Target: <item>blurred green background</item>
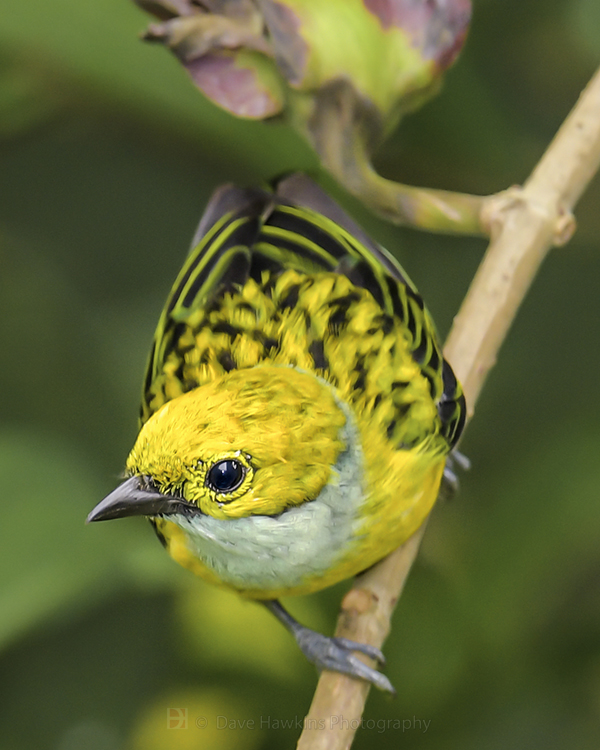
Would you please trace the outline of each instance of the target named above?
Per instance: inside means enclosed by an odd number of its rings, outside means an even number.
[[[222,181],[259,182],[286,170],[317,167],[307,148],[285,127],[236,121],[205,102],[167,52],[137,40],[148,19],[127,0],[31,0],[4,9],[0,23],[0,527],[0,746],[5,750],[143,750],[293,747],[313,692],[316,676],[281,627],[257,606],[199,583],[165,556],[148,525],[137,519],[85,527],[85,514],[115,485],[135,435],[139,391],[147,350],[160,310],[210,192]],[[522,308],[461,446],[473,463],[456,498],[438,505],[385,647],[396,701],[372,692],[355,747],[428,749],[597,748],[600,736],[600,413],[597,378],[600,367],[600,183],[596,180],[576,210],[580,229],[569,246],[552,252]],[[377,156],[385,176],[416,184],[487,194],[524,180],[600,61],[600,6],[596,0],[476,0],[469,43],[438,98],[405,122]],[[387,226],[338,191],[337,195],[375,237],[399,257],[421,290],[445,334],[486,246],[482,241],[431,236]],[[330,632],[344,586],[286,603],[306,623]],[[188,709],[188,729],[167,729],[167,709]],[[402,729],[380,722],[400,719]]]

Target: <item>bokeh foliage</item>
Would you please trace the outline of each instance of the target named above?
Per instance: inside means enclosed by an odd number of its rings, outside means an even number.
[[[168,53],[136,40],[147,18],[126,0],[30,0],[3,10],[0,26],[0,483],[2,498],[2,542],[0,546],[0,745],[7,750],[157,750],[165,748],[276,748],[293,745],[316,680],[281,627],[257,606],[198,583],[168,559],[145,524],[135,519],[87,527],[82,522],[94,503],[113,487],[135,434],[138,392],[147,349],[160,309],[211,189],[223,181],[257,182],[293,168],[316,169],[316,161],[302,142],[282,126],[237,121],[202,100]],[[389,675],[400,693],[395,702],[373,692],[355,747],[466,748],[596,748],[600,729],[600,409],[596,379],[600,366],[600,188],[596,180],[577,211],[580,230],[568,247],[552,252],[515,322],[462,446],[474,464],[457,498],[438,505],[386,645]],[[600,7],[595,0],[476,0],[470,38],[441,95],[408,120],[378,154],[378,167],[386,176],[414,184],[488,194],[525,178],[600,60]],[[482,241],[430,236],[385,225],[325,181],[373,235],[399,256],[423,293],[443,333],[447,330],[485,246]],[[344,586],[287,603],[298,616],[318,628],[331,629]],[[188,708],[188,729],[166,730],[168,708]],[[219,728],[217,715],[240,723]],[[403,730],[383,720],[404,720]]]

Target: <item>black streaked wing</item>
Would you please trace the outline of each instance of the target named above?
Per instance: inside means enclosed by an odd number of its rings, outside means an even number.
[[[195,239],[197,243],[188,257],[173,287],[158,325],[147,370],[142,408],[143,419],[150,416],[146,396],[167,355],[181,334],[181,323],[191,311],[203,307],[219,289],[233,285],[242,285],[251,277],[260,284],[265,269],[274,275],[288,267],[307,274],[322,271],[336,272],[346,276],[356,285],[369,291],[386,314],[400,319],[413,336],[412,354],[431,385],[432,397],[437,401],[444,434],[452,444],[457,439],[464,421],[464,399],[450,368],[442,357],[434,325],[415,287],[394,258],[374,243],[321,189],[303,175],[294,175],[279,183],[275,195],[256,189],[245,190],[232,186],[221,187],[214,194],[200,223]]]
[[[393,256],[372,241],[328,195],[304,175],[292,175],[279,183],[276,193],[277,197],[290,202],[293,206],[278,206],[278,217],[272,225],[296,235],[296,245],[318,245],[329,252],[329,264],[338,261],[333,270],[346,276],[356,285],[369,291],[387,314],[392,315],[403,322],[412,335],[412,355],[429,382],[442,424],[442,432],[452,447],[460,437],[466,416],[466,406],[463,393],[448,363],[444,360],[434,323],[413,283]],[[339,247],[344,247],[347,252],[340,254]],[[289,251],[290,236],[286,237]]]
[[[180,322],[193,310],[202,307],[217,290],[232,285],[243,285],[248,279],[251,263],[251,249],[260,231],[261,217],[272,201],[272,196],[266,192],[253,189],[245,190],[232,186],[224,186],[216,191],[210,201],[194,238],[195,243],[182,268],[172,288],[158,323],[147,367],[142,397],[142,422],[152,413],[147,402],[151,396],[152,383],[163,367],[166,357],[175,345],[181,333]]]
[[[203,213],[191,244],[192,253],[214,225],[228,214],[234,214],[241,215],[241,213],[254,214],[260,213],[272,198],[270,194],[263,190],[255,188],[242,188],[228,183],[216,189],[212,195]]]
[[[373,258],[394,278],[416,292],[416,288],[396,259],[383,248],[372,240],[364,231],[333,199],[306,175],[297,173],[285,178],[278,183],[275,196],[292,205],[308,208],[328,218],[340,227],[367,251],[366,255]]]

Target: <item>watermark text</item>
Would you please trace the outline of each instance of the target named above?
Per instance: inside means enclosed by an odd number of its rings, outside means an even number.
[[[310,719],[302,716],[282,717],[263,715],[253,718],[230,717],[226,715],[207,716],[198,716],[188,724],[188,710],[184,708],[167,708],[167,728],[172,729],[186,729],[191,725],[200,730],[210,726],[222,731],[243,730],[247,731],[258,730],[268,731],[291,730],[350,730],[355,731],[359,729],[381,733],[392,731],[401,733],[413,731],[427,732],[432,720],[413,717],[379,719],[357,718],[348,719],[341,715],[333,715],[325,719]]]

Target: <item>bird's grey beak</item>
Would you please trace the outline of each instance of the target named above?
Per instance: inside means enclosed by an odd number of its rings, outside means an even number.
[[[183,512],[198,511],[197,507],[192,505],[181,498],[161,494],[155,490],[142,487],[148,478],[135,476],[126,480],[101,501],[91,512],[86,519],[86,523],[138,515],[147,516],[153,516]]]

